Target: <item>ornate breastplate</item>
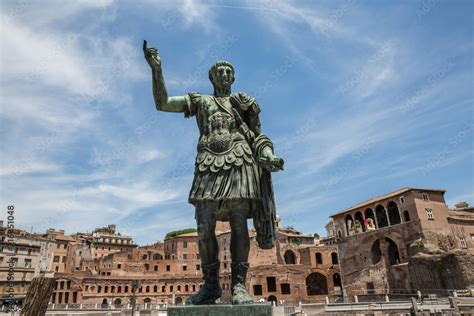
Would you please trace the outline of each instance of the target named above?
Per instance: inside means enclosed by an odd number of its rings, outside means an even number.
[[[208,129],[207,142],[208,148],[212,151],[216,153],[222,153],[229,150],[232,147],[233,139],[231,131],[235,129],[235,121],[233,117],[226,113],[219,111],[210,116],[208,119]]]

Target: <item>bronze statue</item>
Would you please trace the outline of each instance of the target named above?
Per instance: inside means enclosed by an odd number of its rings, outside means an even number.
[[[213,64],[209,71],[209,78],[214,88],[214,92],[211,96],[193,92],[183,96],[168,96],[162,72],[161,61],[156,48],[147,48],[147,44],[144,40],[143,48],[146,59],[152,70],[154,102],[158,111],[184,113],[185,118],[195,116],[200,133],[193,182],[188,201],[195,206],[195,216],[197,223],[200,256],[205,284],[198,293],[189,297],[186,303],[194,305],[213,304],[222,294],[219,281],[218,245],[215,233],[216,220],[229,221],[231,226],[232,284],[232,304],[252,303],[253,299],[247,292],[245,284],[248,266],[248,255],[250,245],[247,224],[247,218],[253,218],[259,246],[265,249],[273,248],[275,241],[275,206],[270,172],[283,170],[283,160],[274,155],[272,141],[261,132],[259,117],[260,108],[255,99],[243,93],[231,93],[231,86],[234,81],[234,66],[228,62],[222,61]]]

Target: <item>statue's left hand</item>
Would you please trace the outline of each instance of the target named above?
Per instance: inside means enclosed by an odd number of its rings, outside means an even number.
[[[260,165],[265,169],[271,172],[277,172],[281,170],[283,170],[284,164],[284,160],[281,158],[273,155],[270,157],[264,157],[260,158]]]

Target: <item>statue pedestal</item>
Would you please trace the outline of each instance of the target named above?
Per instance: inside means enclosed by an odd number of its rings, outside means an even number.
[[[272,316],[272,306],[268,303],[254,303],[256,304],[234,305],[223,305],[219,304],[211,305],[198,305],[178,306],[168,307],[167,312],[167,316],[239,316],[243,315],[254,316]]]

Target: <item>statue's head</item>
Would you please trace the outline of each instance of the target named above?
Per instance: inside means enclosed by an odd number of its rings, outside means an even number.
[[[209,78],[214,87],[222,88],[226,88],[231,86],[235,79],[234,74],[235,74],[233,65],[229,62],[225,61],[220,61],[212,65],[209,71]]]

